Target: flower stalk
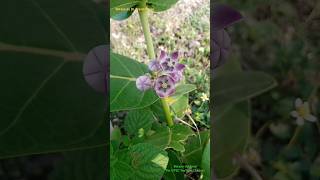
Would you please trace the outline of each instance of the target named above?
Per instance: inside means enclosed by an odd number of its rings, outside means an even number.
[[[147,47],[147,52],[150,60],[151,58],[152,60],[156,58],[154,50],[152,38],[151,34],[150,29],[148,18],[148,9],[146,5],[146,1],[144,0],[142,0],[138,8],[139,16],[141,23],[145,39]],[[172,117],[171,118],[170,108],[166,100],[166,98],[160,98],[161,100],[167,123],[169,127],[173,126],[174,124]]]

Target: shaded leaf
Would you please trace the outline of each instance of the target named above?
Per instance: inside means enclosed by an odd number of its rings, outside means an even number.
[[[213,4],[213,13],[212,17],[211,22],[213,25],[213,29],[216,30],[220,30],[229,26],[237,22],[243,18],[241,14],[239,12],[228,6],[220,4]]]
[[[6,0],[1,3],[7,5],[0,7],[0,20],[3,27],[0,31],[0,70],[1,74],[0,79],[1,83],[0,96],[0,113],[1,117],[0,126],[0,158],[31,154],[53,152],[92,147],[105,144],[107,135],[104,112],[105,104],[105,96],[98,94],[91,89],[84,80],[82,72],[82,62],[85,53],[95,46],[108,43],[104,24],[101,23],[98,13],[98,7],[92,1],[80,0],[60,1],[42,1],[36,0],[28,1]],[[70,16],[70,7],[72,7],[72,12],[77,15]],[[7,11],[12,7],[16,11]],[[18,11],[20,16],[15,16]]]
[[[211,178],[210,174],[211,172],[210,159],[211,161],[210,154],[210,140],[208,141],[207,142],[203,152],[201,164],[202,169],[204,170],[203,175],[203,179],[206,180],[210,180]]]
[[[234,163],[234,155],[237,153],[241,154],[244,150],[246,148],[250,132],[250,126],[249,107],[247,102],[242,102],[235,105],[218,118],[215,119],[213,126],[213,146],[212,150],[213,158],[212,158],[215,169],[216,175],[219,178],[225,178],[232,175],[239,167]]]
[[[168,150],[168,152],[169,162],[165,173],[163,177],[164,177],[165,180],[177,180],[184,179],[184,173],[182,172],[176,172],[173,170],[177,169],[173,167],[176,166],[181,166],[182,164],[181,160],[180,160],[178,155],[175,151],[171,150]]]
[[[69,180],[73,179],[80,180],[103,180],[107,179],[107,174],[105,170],[107,167],[107,162],[106,147],[98,147],[100,148],[87,149],[89,150],[73,151],[64,153],[64,159],[54,170],[50,175],[49,180]]]
[[[107,93],[107,78],[109,75],[107,71],[107,63],[109,56],[109,46],[107,45],[102,45],[92,49],[88,54],[85,59],[83,68],[83,72],[86,82],[93,88],[97,91]]]
[[[269,75],[262,72],[238,72],[236,73],[230,73],[226,75],[222,75],[217,77],[212,81],[215,87],[214,94],[213,94],[215,106],[220,106],[225,104],[229,104],[239,102],[251,98],[269,90],[276,86],[276,82],[273,77]]]
[[[226,62],[231,46],[231,40],[228,34],[225,30],[221,29],[223,30],[217,30],[213,31],[212,35],[213,39],[213,51],[209,52],[211,53],[211,57],[212,65],[213,69],[214,69],[221,66]]]

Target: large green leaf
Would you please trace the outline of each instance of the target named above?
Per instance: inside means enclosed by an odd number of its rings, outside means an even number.
[[[266,74],[262,72],[236,72],[234,73],[230,73],[219,76],[212,81],[214,88],[214,92],[213,96],[215,105],[216,107],[221,105],[234,103],[249,99],[262,93],[267,91],[276,86],[276,82],[271,76]]]
[[[99,94],[92,90],[83,79],[82,68],[82,62],[85,53],[95,46],[108,43],[108,39],[105,30],[105,25],[101,21],[97,11],[98,7],[93,2],[84,0],[56,1],[49,1],[31,0],[27,1],[9,0],[4,0],[0,9],[0,22],[3,28],[0,29],[0,80],[1,84],[0,95],[0,158],[29,154],[61,151],[102,145],[106,142],[107,131],[104,114],[105,98],[103,94]],[[70,7],[72,7],[72,13],[70,17]],[[14,7],[15,11],[8,11]],[[18,11],[20,16],[15,16]]]
[[[111,0],[110,3],[110,17],[113,19],[118,20],[122,20],[126,19],[131,16],[134,11],[139,5],[142,1],[143,0]],[[152,10],[157,12],[166,10],[172,7],[178,0],[146,0],[146,4],[148,8],[152,9]]]
[[[144,132],[148,132],[149,131],[151,127],[153,122],[154,122],[154,118],[152,112],[148,109],[141,109],[137,110],[134,110],[130,111],[126,118],[124,122],[124,126],[129,135],[134,135],[138,134],[139,130],[143,128]]]
[[[166,168],[169,161],[168,157],[167,152],[154,146],[150,144],[144,143],[140,143],[129,148],[129,155],[131,158],[131,164],[133,168],[134,172],[134,173],[130,179],[137,180],[148,180],[155,179],[153,180],[161,179],[164,173]]]
[[[125,180],[130,178],[131,175],[132,177],[133,170],[131,166],[129,161],[125,161],[115,152],[118,152],[118,148],[114,150],[113,146],[110,146],[110,178],[113,180],[121,179]],[[125,155],[128,156],[130,155],[126,152],[128,151],[122,151],[121,155]]]
[[[210,131],[201,131],[200,134],[200,139],[198,135],[189,137],[187,141],[186,142],[185,149],[186,149],[184,153],[182,155],[184,156],[182,156],[185,163],[193,165],[197,165],[199,167],[201,166],[201,162],[200,160],[202,157],[205,146],[209,139],[210,133]]]
[[[71,179],[78,180],[104,180],[108,178],[105,170],[107,167],[107,162],[106,147],[101,147],[99,148],[95,148],[86,150],[74,151],[64,153],[64,160],[58,164],[58,165],[50,175],[49,180],[73,180]]]
[[[227,110],[218,118],[216,118],[213,124],[213,149],[212,147],[213,155],[213,162],[215,169],[216,176],[219,178],[224,178],[229,176],[233,174],[239,168],[234,162],[234,158],[236,154],[242,154],[246,147],[249,138],[250,130],[250,124],[249,107],[247,102],[242,102],[232,106],[232,107]]]
[[[139,4],[140,0],[111,0],[110,3],[110,16],[112,19],[119,20],[123,20],[131,16],[134,11],[136,6]]]
[[[210,173],[211,175],[211,168],[210,163],[211,165],[210,160],[211,160],[210,155],[211,151],[210,150],[210,139],[206,144],[205,148],[203,152],[201,164],[202,169],[204,170],[203,173],[203,179],[206,180],[210,180],[211,178]]]
[[[179,1],[177,0],[147,0],[147,4],[149,8],[153,9],[155,11],[162,11],[166,10],[170,8]]]
[[[182,172],[176,172],[177,168],[174,166],[182,166],[182,163],[179,157],[178,153],[172,150],[168,150],[168,152],[169,162],[165,173],[163,177],[166,180],[179,180],[184,179],[184,173]]]
[[[177,151],[184,152],[185,150],[184,146],[185,142],[188,138],[190,136],[194,135],[193,131],[187,126],[178,124],[175,124],[174,126],[170,128],[166,126],[162,127],[159,128],[154,134],[147,138],[145,142],[149,143],[161,148],[162,149],[172,148]]]
[[[147,66],[143,64],[124,56],[113,53],[111,53],[110,72],[110,110],[111,112],[123,110],[129,110],[143,108],[148,106],[154,103],[159,98],[153,90],[148,90],[143,92],[137,89],[135,81],[136,81],[136,78],[148,72]]]

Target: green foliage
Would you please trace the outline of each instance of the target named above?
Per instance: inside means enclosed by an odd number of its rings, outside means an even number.
[[[154,103],[159,98],[154,91],[146,91],[142,92],[137,89],[135,82],[136,78],[148,72],[147,66],[143,64],[124,56],[112,53],[111,52],[110,59],[110,75],[110,112],[118,111],[123,110],[129,110],[143,108],[148,106]]]
[[[157,12],[158,11],[164,11],[168,9],[175,4],[178,0],[152,0],[111,0],[110,3],[110,16],[115,20],[122,20],[126,19],[131,16],[134,11],[138,8],[138,11],[141,3],[146,3],[147,7]]]
[[[177,151],[183,152],[185,151],[184,144],[188,137],[194,135],[193,131],[187,126],[183,125],[175,124],[172,128],[166,127],[162,127],[158,128],[154,134],[147,138],[145,142],[149,143],[161,148],[162,149],[172,148]]]
[[[107,175],[105,171],[107,165],[105,162],[105,158],[107,158],[106,151],[105,152],[106,147],[102,147],[96,148],[76,151],[66,152],[63,154],[64,159],[50,175],[49,180],[65,180],[76,179],[78,180],[107,179]]]
[[[144,143],[140,144],[139,144],[132,146],[129,150],[129,155],[131,156],[132,160],[131,162],[134,170],[134,177],[131,179],[161,179],[162,176],[166,168],[169,161],[169,159],[166,151],[157,148],[150,144]]]
[[[234,155],[238,153],[241,154],[243,153],[247,145],[249,137],[250,131],[250,117],[248,113],[249,107],[247,102],[241,102],[231,107],[227,110],[218,118],[214,121],[213,130],[213,137],[214,143],[213,150],[213,157],[212,157],[215,168],[216,175],[220,178],[224,178],[229,176],[234,173],[239,167],[234,161],[235,156]]]
[[[149,131],[151,127],[153,122],[154,122],[154,118],[152,112],[148,109],[139,109],[141,110],[136,110],[130,111],[125,120],[124,125],[125,129],[129,135],[137,135],[142,128],[144,132],[148,132]]]
[[[184,173],[182,172],[174,172],[175,166],[181,166],[182,164],[181,159],[180,161],[179,156],[175,151],[169,150],[168,152],[169,162],[165,173],[163,177],[167,180],[179,180],[184,178]]]
[[[200,133],[200,137],[197,135],[189,137],[187,141],[186,140],[185,151],[182,155],[184,162],[189,164],[196,165],[199,167],[201,166],[201,162],[198,160],[201,159],[203,155],[203,151],[209,139],[210,133],[210,131],[208,130],[206,131],[201,131]]]
[[[5,28],[1,28],[0,35],[0,70],[1,74],[0,79],[1,83],[0,96],[0,113],[1,117],[0,126],[0,158],[42,153],[55,152],[93,147],[105,144],[107,136],[104,111],[105,99],[103,94],[98,94],[91,89],[83,79],[82,68],[82,62],[85,53],[98,44],[108,43],[105,27],[101,20],[100,15],[105,15],[97,5],[91,1],[80,0],[62,1],[41,1],[37,0],[20,2],[15,0],[6,0],[1,2],[6,5],[0,7],[1,22]],[[21,12],[18,17],[14,11],[8,11],[13,6],[16,12]],[[74,15],[70,16],[70,7]]]
[[[262,72],[237,72],[235,73],[229,73],[225,75],[223,74],[219,76],[212,81],[215,87],[214,102],[216,106],[219,106],[230,103],[230,104],[239,102],[256,96],[273,88],[276,86],[276,82],[273,77]]]
[[[203,175],[203,179],[206,180],[210,180],[211,178],[211,165],[210,160],[211,162],[210,153],[211,155],[210,146],[210,140],[209,140],[206,145],[204,150],[203,153],[201,164],[202,169],[204,170]]]

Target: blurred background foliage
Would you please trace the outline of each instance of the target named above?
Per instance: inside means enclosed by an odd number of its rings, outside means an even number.
[[[320,130],[319,121],[315,123],[306,122],[297,137],[296,143],[288,148],[286,147],[296,130],[295,118],[290,116],[290,112],[295,110],[294,101],[299,98],[309,102],[311,113],[319,119],[320,110],[319,97],[320,74],[319,70],[320,66],[320,2],[315,0],[222,0],[219,2],[227,4],[238,10],[245,17],[244,21],[228,29],[230,36],[233,41],[232,54],[229,59],[239,59],[245,70],[258,70],[266,72],[276,78],[278,82],[278,87],[252,100],[252,137],[245,158],[261,175],[265,179],[294,180],[320,179]],[[253,179],[246,171],[240,171],[233,179]]]

